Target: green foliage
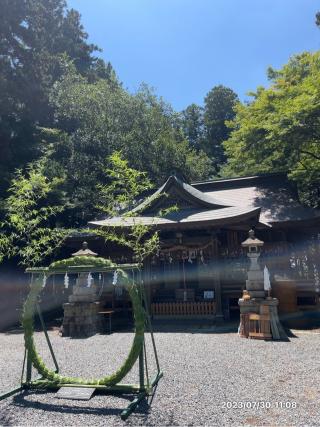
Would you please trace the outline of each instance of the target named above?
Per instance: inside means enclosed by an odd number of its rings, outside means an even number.
[[[170,206],[159,210],[157,216],[161,217],[165,217],[171,213],[180,211],[179,210],[179,207],[175,204],[173,204]]]
[[[110,267],[114,265],[111,260],[99,257],[91,256],[76,256],[71,258],[56,261],[50,264],[49,269],[50,272],[53,272],[57,270],[66,269],[71,266],[73,267],[76,266],[106,267]]]
[[[0,246],[0,262],[4,258],[17,257],[21,265],[32,266],[40,264],[60,247],[71,230],[66,228],[57,227],[57,220],[64,213],[65,205],[57,203],[63,199],[61,188],[64,183],[62,179],[52,176],[49,180],[45,173],[46,165],[48,165],[48,159],[44,158],[28,168],[27,174],[18,171],[10,189],[10,194],[7,200],[5,212],[5,218],[1,225]],[[103,202],[102,211],[113,215],[121,205],[123,210],[132,208],[137,196],[150,187],[150,182],[146,177],[145,173],[139,172],[129,167],[127,162],[121,156],[118,151],[109,157],[109,167],[105,169],[106,178],[110,184],[99,187],[99,199]],[[127,236],[117,233],[113,230],[90,230],[91,233],[100,235],[107,241],[113,241],[131,249],[137,261],[142,265],[144,259],[157,250],[159,243],[158,233],[151,233],[150,227],[142,226],[138,221]],[[49,202],[56,199],[55,205]],[[79,263],[87,260],[82,257]],[[60,266],[59,261],[56,266]]]
[[[235,115],[234,109],[238,101],[238,96],[232,89],[219,85],[210,90],[205,98],[204,113],[204,123],[205,133],[204,148],[206,152],[213,161],[216,173],[218,172],[221,166],[226,160],[226,158],[223,147],[223,142],[228,139],[231,130],[226,126],[226,121],[233,119]]]
[[[183,135],[177,127],[177,119],[176,115],[169,106],[155,96],[146,86],[142,86],[140,90],[135,95],[131,95],[122,89],[102,80],[93,84],[89,84],[75,75],[69,75],[60,83],[56,85],[52,98],[57,112],[57,117],[64,125],[70,136],[73,152],[79,155],[85,154],[90,162],[87,169],[91,166],[100,170],[103,166],[104,159],[115,151],[121,151],[124,158],[128,160],[131,167],[141,171],[145,171],[152,180],[158,184],[164,179],[158,175],[158,153],[164,148],[170,150],[171,163],[164,167],[163,173],[167,177],[170,173],[172,163],[180,167],[179,153],[182,149],[185,156],[197,156],[196,152],[184,149],[179,143],[184,141]],[[195,167],[191,170],[194,174],[198,173]],[[204,162],[201,157],[200,163]]]
[[[247,105],[237,104],[235,120],[229,124],[233,129],[231,136],[224,144],[229,161],[224,170],[225,175],[238,175],[280,171],[287,171],[290,177],[298,183],[302,200],[307,201],[313,207],[319,206],[320,196],[320,135],[319,131],[320,119],[320,52],[312,53],[306,52],[292,58],[281,70],[277,71],[270,69],[269,73],[272,83],[269,89],[259,88],[252,102]]]
[[[102,60],[92,56],[93,52],[99,49],[95,45],[87,43],[88,36],[80,22],[80,14],[73,9],[67,9],[65,0],[2,0],[1,4],[0,25],[0,118],[0,186],[0,192],[5,192],[14,169],[24,166],[41,155],[36,129],[37,125],[46,126],[52,126],[54,122],[53,109],[49,104],[49,94],[55,82],[63,76],[71,61],[78,72],[93,81],[100,77],[114,81],[115,77],[111,65],[104,64]]]
[[[112,227],[106,227],[90,230],[90,232],[102,238],[107,242],[113,242],[121,246],[129,249],[132,253],[134,262],[138,263],[141,268],[145,259],[156,252],[159,248],[160,244],[159,233],[153,229],[156,227],[156,222],[148,226],[141,223],[138,218],[133,220],[133,225],[126,231],[128,232],[116,230]]]
[[[153,184],[160,185],[173,171],[182,175],[188,180],[208,178],[212,164],[204,153],[189,146],[180,127],[179,118],[169,105],[159,98],[144,84],[137,93],[132,95],[122,88],[117,79],[111,65],[93,56],[94,51],[98,50],[97,46],[87,43],[88,36],[80,22],[80,14],[76,11],[67,9],[65,0],[4,0],[3,12],[0,18],[0,90],[1,94],[0,105],[0,218],[2,214],[2,203],[16,168],[25,168],[27,164],[42,157],[45,153],[47,157],[45,176],[50,180],[58,176],[64,181],[61,186],[63,193],[59,202],[65,206],[64,212],[59,215],[60,225],[67,227],[81,227],[100,213],[95,207],[100,193],[97,183],[105,184],[109,182],[105,177],[105,159],[119,150],[130,167],[147,175]],[[3,236],[0,242],[6,242]],[[55,204],[55,199],[48,202]]]
[[[57,120],[64,130],[56,141],[54,159],[66,171],[67,177],[66,182],[70,203],[75,203],[73,222],[82,225],[88,220],[96,217],[97,211],[93,209],[100,197],[97,191],[96,183],[109,184],[109,179],[105,179],[105,159],[110,157],[115,151],[121,151],[123,159],[127,161],[129,167],[141,172],[145,172],[153,184],[161,185],[173,171],[180,174],[189,180],[206,178],[210,172],[211,164],[206,155],[191,148],[180,130],[177,116],[168,105],[158,98],[144,85],[135,95],[131,95],[120,87],[104,80],[90,83],[70,68],[68,73],[55,87],[51,97],[51,101],[56,111]]]
[[[175,174],[182,177],[187,181],[194,181],[204,179],[210,176],[212,168],[211,162],[207,155],[202,151],[197,152],[194,148],[191,148],[188,142],[183,138],[179,142],[175,142],[175,138],[171,131],[160,135],[153,145],[154,152],[153,157],[153,167],[152,176],[157,184],[163,184],[169,175]]]
[[[108,185],[99,184],[98,186],[100,203],[98,207],[101,211],[109,215],[118,215],[119,212],[133,208],[136,198],[143,192],[153,187],[145,172],[141,172],[129,167],[128,161],[122,158],[120,151],[115,151],[108,159],[109,166],[105,168],[104,172],[109,182]]]
[[[27,266],[32,266],[40,263],[44,259],[52,254],[62,243],[67,234],[67,230],[61,229],[55,227],[55,217],[62,212],[64,208],[62,205],[54,204],[49,202],[50,198],[54,199],[61,184],[61,180],[57,178],[49,181],[44,174],[44,170],[45,164],[43,160],[30,165],[25,175],[22,171],[17,171],[15,177],[12,181],[9,191],[9,195],[6,201],[4,220],[0,225],[1,229],[0,246],[0,259],[6,258],[17,257],[21,264]]]
[[[134,227],[132,227],[129,234],[129,238],[126,239],[128,243],[127,244],[132,250],[135,257],[135,261],[139,263],[140,266],[142,266],[144,260],[148,257],[153,254],[159,249],[160,243],[159,236],[158,232],[151,233],[152,226],[147,226],[142,224],[137,221]],[[153,224],[154,227],[157,224]]]
[[[204,131],[203,108],[195,104],[190,104],[182,113],[182,125],[183,131],[192,148],[200,149],[203,145]]]
[[[159,237],[157,232],[152,230],[155,224],[148,226],[144,225],[139,222],[139,218],[134,218],[138,213],[132,210],[137,202],[137,197],[143,192],[153,187],[145,174],[129,167],[128,162],[122,158],[120,152],[114,152],[108,159],[110,166],[105,169],[105,174],[109,180],[108,184],[99,186],[100,194],[100,200],[102,201],[101,210],[111,216],[121,215],[125,217],[129,217],[133,219],[134,224],[127,233],[116,230],[111,227],[92,231],[107,241],[112,241],[131,250],[135,260],[142,267],[143,260],[158,250],[159,246]]]
[[[211,168],[207,168],[207,175],[216,174],[219,172],[221,166],[225,163],[226,159],[223,147],[223,142],[229,138],[230,130],[227,126],[226,121],[231,120],[235,115],[234,108],[238,102],[238,98],[236,94],[232,89],[219,85],[211,89],[204,99],[204,108],[192,103],[182,113],[181,124],[184,134],[192,147],[196,148],[197,151],[203,150],[211,161]]]
[[[288,171],[290,178],[297,182],[302,201],[314,207],[319,206],[320,188],[319,120],[320,52],[296,55],[280,70],[268,69],[271,88],[257,88],[249,105],[240,104],[236,94],[230,89],[221,85],[213,88],[205,98],[203,108],[192,104],[179,115],[144,84],[135,94],[130,94],[119,83],[111,65],[92,55],[98,46],[89,44],[78,11],[67,9],[65,0],[3,0],[0,21],[0,250],[0,259],[17,256],[19,261],[25,265],[35,265],[51,254],[63,241],[69,228],[83,227],[86,223],[104,213],[111,215],[128,210],[127,215],[133,215],[132,208],[143,191],[163,183],[172,172],[189,181],[207,179],[214,174],[237,175],[279,171]],[[159,238],[152,227],[142,227],[137,218],[129,236],[120,235],[111,230],[99,230],[107,238],[131,248],[139,263],[158,248]],[[319,13],[316,17],[319,26]]]

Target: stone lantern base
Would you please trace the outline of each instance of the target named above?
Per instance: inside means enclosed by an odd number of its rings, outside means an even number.
[[[62,328],[61,327],[62,336],[67,336],[76,338],[79,337],[88,337],[102,331],[102,319],[99,313],[101,309],[99,302],[77,302],[71,302],[63,304],[64,310],[64,316]]]
[[[240,336],[245,337],[249,337],[249,333],[248,324],[244,324],[246,323],[247,316],[242,315],[256,314],[260,315],[264,315],[268,314],[270,318],[270,325],[269,329],[271,335],[269,339],[271,338],[275,340],[286,339],[287,336],[280,322],[278,315],[278,306],[279,302],[277,298],[269,297],[265,299],[256,298],[246,299],[239,299],[240,313],[240,325],[239,330]]]

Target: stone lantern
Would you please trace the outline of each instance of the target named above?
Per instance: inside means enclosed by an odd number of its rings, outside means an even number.
[[[260,249],[264,244],[264,242],[255,237],[253,230],[249,230],[249,237],[242,243],[242,247],[247,248],[248,252],[247,255],[250,260],[250,264],[247,277],[246,284],[246,288],[251,298],[265,298],[264,281],[264,277],[263,272],[260,268],[258,261],[261,253]]]
[[[73,288],[72,293],[69,297],[69,302],[93,302],[97,300],[97,287],[95,286],[93,278],[90,273],[80,273],[76,281],[76,285]],[[83,242],[82,247],[83,248],[72,254],[73,257],[92,256],[97,256],[97,253],[91,251],[88,247],[88,242]]]
[[[88,248],[88,243],[84,241],[82,244],[82,249],[81,249],[71,255],[74,257],[77,256],[97,256],[97,253],[96,253],[92,251]]]
[[[241,245],[248,250],[247,255],[250,260],[250,264],[247,272],[246,289],[243,294],[243,297],[239,299],[240,315],[239,335],[243,337],[258,337],[264,339],[286,339],[286,334],[279,320],[277,308],[278,306],[278,299],[270,297],[266,298],[266,292],[264,288],[264,275],[259,265],[258,260],[261,254],[260,249],[265,243],[254,236],[254,230],[249,230],[249,237]],[[252,318],[259,326],[259,331],[250,331],[250,323]]]
[[[102,319],[99,314],[100,310],[100,305],[99,298],[97,294],[97,289],[90,271],[78,273],[78,277],[75,286],[73,286],[72,293],[68,299],[68,303],[63,304],[64,310],[64,315],[63,324],[61,330],[63,336],[77,337],[90,336],[100,331],[102,327]],[[73,258],[89,256],[94,257],[98,255],[89,249],[87,242],[83,242],[82,249],[72,254]]]

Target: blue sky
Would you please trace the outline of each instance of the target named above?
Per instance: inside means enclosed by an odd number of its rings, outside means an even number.
[[[157,94],[163,96],[177,111],[194,102],[202,105],[205,94],[214,86],[220,84],[226,85],[236,91],[242,100],[247,99],[246,92],[254,90],[260,85],[267,85],[266,70],[269,65],[277,69],[287,62],[291,55],[306,50],[314,51],[320,48],[320,31],[315,25],[315,14],[320,8],[320,3],[315,0],[109,0],[68,0],[69,7],[73,7],[79,11],[90,41],[95,43],[103,49],[102,58],[111,62],[124,86],[131,91],[136,91],[142,81],[155,88]]]

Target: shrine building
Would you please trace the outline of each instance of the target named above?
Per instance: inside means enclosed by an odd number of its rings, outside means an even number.
[[[245,286],[247,263],[246,251],[241,246],[251,228],[255,230],[256,236],[264,242],[260,263],[263,269],[265,265],[269,272],[273,291],[280,301],[280,314],[300,313],[309,310],[316,310],[319,304],[320,238],[320,211],[300,205],[294,185],[288,181],[285,174],[265,175],[200,182],[189,184],[172,175],[155,193],[145,197],[133,211],[134,216],[123,215],[90,222],[90,228],[108,228],[120,233],[128,233],[132,225],[139,223],[150,226],[152,230],[159,230],[160,250],[145,260],[143,272],[151,312],[154,318],[212,318],[218,320],[227,320],[239,315],[238,300]],[[94,251],[119,263],[132,262],[132,253],[114,244],[108,245],[101,239],[93,238],[89,244]],[[74,249],[80,243],[73,239]]]

